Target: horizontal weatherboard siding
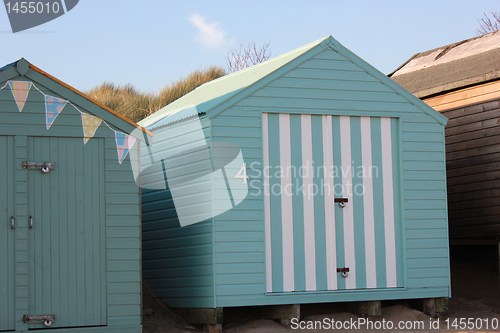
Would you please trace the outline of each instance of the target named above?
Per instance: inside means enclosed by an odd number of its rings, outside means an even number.
[[[447,174],[449,218],[452,226],[450,237],[454,239],[465,238],[489,238],[500,235],[500,228],[498,222],[500,215],[498,204],[500,197],[500,149],[500,133],[497,128],[500,120],[500,100],[444,111],[443,114],[450,119],[446,130]]]
[[[142,194],[143,270],[144,277],[157,296],[171,306],[178,307],[194,306],[199,307],[213,307],[214,303],[213,288],[213,250],[212,223],[208,221],[184,227],[180,226],[172,194],[168,188],[162,190],[144,189]],[[210,170],[196,152],[182,155],[182,148],[199,147],[200,141],[198,136],[192,134],[198,118],[172,124],[154,131],[158,138],[156,142],[158,155],[165,154],[176,157],[166,159],[171,169],[170,175],[177,178],[168,178],[167,183],[192,179],[209,172]],[[142,181],[146,188],[150,187],[158,178],[158,172],[163,179],[163,170],[156,170],[143,176]],[[201,119],[205,137],[209,141],[208,123],[206,119]],[[168,139],[161,140],[162,131],[169,131]],[[194,205],[204,201],[201,199],[192,201]],[[179,167],[171,166],[178,163]]]

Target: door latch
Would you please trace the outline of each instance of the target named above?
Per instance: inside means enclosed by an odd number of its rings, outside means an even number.
[[[341,273],[341,276],[345,278],[347,278],[348,277],[349,269],[348,267],[345,267],[341,268],[337,268],[337,273]]]
[[[347,202],[348,202],[348,198],[335,198],[334,201],[335,203],[339,203],[339,206],[343,208],[345,207]]]
[[[24,323],[39,322],[40,322],[46,327],[51,327],[53,323],[55,320],[55,315],[49,314],[51,315],[29,315],[25,314],[22,319]]]
[[[30,170],[34,170],[38,169],[43,173],[49,173],[50,171],[55,169],[55,164],[51,162],[35,162],[23,161],[21,166],[25,169]]]

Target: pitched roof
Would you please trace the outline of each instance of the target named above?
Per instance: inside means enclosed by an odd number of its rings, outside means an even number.
[[[262,79],[301,55],[312,49],[329,41],[329,37],[325,37],[303,46],[299,48],[270,60],[224,76],[215,80],[205,83],[194,90],[164,107],[155,113],[140,121],[139,124],[152,129],[151,124],[155,128],[162,125],[159,121],[168,115],[168,122],[177,121],[197,113],[204,113],[227,100],[243,89],[248,87]]]
[[[393,90],[421,109],[442,124],[446,124],[447,118],[438,113],[407,91],[343,46],[331,36],[329,36],[313,42],[287,53],[262,63],[222,77],[204,84],[139,122],[140,125],[152,130],[183,119],[202,113],[207,113],[226,102],[235,102],[235,99],[242,98],[244,93],[260,87],[266,83],[266,78],[272,78],[276,75],[289,69],[299,62],[304,61],[326,47],[330,47],[343,56],[348,59]]]
[[[152,135],[152,133],[148,131],[143,127],[113,110],[105,105],[99,102],[68,84],[37,67],[25,59],[22,58],[14,62],[6,65],[0,68],[0,72],[8,69],[12,67],[17,67],[18,71],[22,67],[21,74],[23,75],[30,69],[42,75],[67,89],[76,94],[82,97],[89,102],[108,112],[113,116],[118,118],[148,134]]]
[[[420,53],[414,55],[388,76],[420,98],[426,97],[468,86],[493,80],[500,79],[500,30],[489,34],[465,40]]]
[[[19,60],[8,64],[7,64],[0,68],[0,72],[5,70],[6,69],[7,69],[16,65]]]

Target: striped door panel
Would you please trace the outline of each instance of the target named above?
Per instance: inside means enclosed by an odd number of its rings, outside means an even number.
[[[281,292],[402,287],[401,240],[400,236],[398,122],[396,118],[263,113],[264,212],[265,217],[266,275],[266,292]],[[334,198],[346,198],[349,202],[342,208],[339,203],[334,203]],[[347,278],[337,272],[337,268],[350,268]]]

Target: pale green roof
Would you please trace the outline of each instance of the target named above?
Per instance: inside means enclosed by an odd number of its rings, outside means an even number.
[[[281,71],[286,71],[288,66],[292,65],[297,58],[304,58],[306,53],[311,54],[312,50],[329,46],[387,86],[413,104],[421,109],[444,126],[448,119],[425,104],[417,98],[343,46],[332,37],[328,36],[285,54],[248,68],[222,77],[207,83],[180,98],[139,122],[140,125],[152,130],[183,119],[202,113],[210,115],[210,111],[225,102],[239,98],[244,98],[244,91],[253,86],[257,89],[259,84],[266,84],[265,78],[269,77],[272,79],[271,75]]]
[[[319,45],[327,43],[331,37],[325,37],[282,55],[274,58],[262,63],[222,77],[204,84],[139,122],[140,125],[151,128],[161,126],[160,121],[168,116],[168,123],[192,116],[197,113],[206,113],[211,109],[232,97],[240,91],[259,81],[296,58]]]

